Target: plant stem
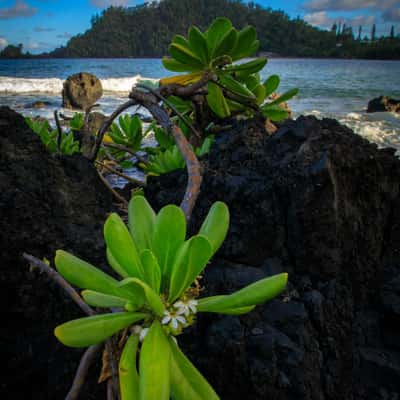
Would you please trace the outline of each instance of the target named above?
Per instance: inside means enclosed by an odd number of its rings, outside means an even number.
[[[95,315],[96,313],[90,306],[86,304],[74,288],[54,269],[39,259],[29,254],[23,253],[23,258],[26,260],[34,267],[45,273],[64,290],[81,309],[88,315]]]
[[[98,344],[89,347],[85,352],[82,357],[79,366],[75,375],[73,383],[70,390],[66,396],[65,400],[74,400],[78,399],[78,397],[87,377],[88,371],[93,362],[94,362],[95,358],[102,348],[104,344]]]
[[[116,198],[126,206],[128,206],[128,204],[127,200],[123,197],[113,188],[112,187],[104,176],[98,171],[99,176],[103,183],[111,192]]]
[[[123,178],[132,183],[144,187],[142,186],[146,186],[146,183],[137,179],[131,177],[112,168],[101,162],[97,161],[95,161],[95,164],[100,166],[106,169],[113,174],[115,174]]]

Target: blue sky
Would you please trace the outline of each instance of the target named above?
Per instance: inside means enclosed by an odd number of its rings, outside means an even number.
[[[14,44],[23,43],[24,49],[34,53],[48,51],[65,44],[72,35],[83,32],[89,28],[91,16],[110,5],[132,5],[143,3],[143,0],[0,0],[0,49],[10,43]],[[396,33],[400,33],[400,0],[261,0],[256,3],[275,9],[282,9],[292,17],[300,16],[311,24],[328,30],[336,20],[353,26],[357,30],[359,25],[363,25],[363,34],[369,34],[373,23],[377,23],[377,35],[388,34],[391,25],[395,25]]]

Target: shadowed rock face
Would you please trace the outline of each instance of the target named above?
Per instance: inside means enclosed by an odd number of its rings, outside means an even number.
[[[177,339],[192,360],[213,384],[222,399],[332,400],[395,399],[399,396],[400,256],[400,163],[390,150],[380,150],[335,121],[308,117],[284,123],[271,139],[255,121],[243,123],[230,132],[220,134],[205,165],[205,177],[203,189],[193,215],[191,230],[196,232],[213,201],[224,200],[230,207],[232,220],[227,240],[205,274],[206,295],[231,292],[266,276],[285,271],[291,273],[287,293],[243,317],[200,314],[196,327]],[[83,315],[46,277],[33,276],[20,256],[23,251],[51,259],[57,248],[63,248],[100,266],[104,255],[102,229],[106,214],[112,209],[111,200],[90,164],[80,157],[58,158],[49,155],[19,115],[6,108],[0,108],[0,245],[2,258],[0,278],[3,312],[7,322],[1,326],[1,348],[8,370],[1,377],[0,398],[63,399],[69,388],[81,351],[68,349],[56,342],[52,332],[55,325]],[[150,180],[146,193],[155,208],[181,201],[186,182],[185,173],[178,172]],[[96,384],[99,368],[93,367],[90,381],[82,395],[83,400],[105,398],[102,386]]]
[[[192,232],[196,231],[212,203],[217,200],[224,200],[231,210],[231,225],[227,240],[206,272],[204,281],[208,294],[231,292],[257,279],[284,271],[290,274],[289,290],[282,297],[242,317],[200,315],[196,331],[184,335],[180,340],[194,361],[211,381],[222,399],[389,399],[399,397],[400,364],[398,339],[400,322],[400,161],[393,156],[394,150],[388,149],[380,150],[334,120],[300,117],[296,122],[290,121],[283,124],[275,135],[269,139],[255,122],[237,127],[234,131],[219,135],[205,166],[203,189],[192,218]],[[150,181],[145,193],[156,209],[170,202],[179,204],[186,181],[185,172],[179,171]]]
[[[95,102],[101,98],[103,92],[100,80],[95,75],[88,73],[82,72],[70,76],[64,83],[62,94],[63,99],[62,106],[66,108],[85,110],[96,103]]]
[[[59,323],[83,316],[82,312],[46,277],[30,273],[28,265],[20,256],[25,251],[40,258],[45,257],[52,260],[57,249],[69,250],[85,259],[100,264],[104,255],[102,232],[103,223],[112,206],[110,195],[101,182],[94,167],[85,159],[79,156],[65,158],[52,156],[46,151],[40,140],[26,125],[22,116],[3,106],[0,111],[0,238],[1,260],[0,287],[3,322],[0,329],[1,334],[0,347],[6,366],[0,385],[0,398],[29,399],[64,399],[70,385],[82,351],[69,349],[58,343],[53,334],[54,327]],[[86,399],[102,398],[101,387],[94,384],[99,369],[93,368],[92,389],[82,396]]]

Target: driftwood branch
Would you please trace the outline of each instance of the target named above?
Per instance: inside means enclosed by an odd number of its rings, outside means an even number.
[[[45,273],[66,292],[79,307],[88,315],[92,315],[97,314],[90,306],[86,304],[74,288],[54,269],[39,259],[31,255],[24,253],[23,258],[29,262],[33,267],[39,269],[43,273]]]
[[[65,399],[66,400],[75,400],[77,399],[84,384],[90,367],[94,362],[96,357],[102,348],[104,344],[97,344],[99,345],[94,345],[88,348],[83,355],[76,373],[74,379],[72,386]]]
[[[189,220],[196,201],[199,194],[202,180],[201,170],[201,166],[191,146],[179,127],[172,123],[166,111],[162,109],[158,103],[159,99],[159,94],[155,94],[151,92],[146,93],[134,88],[130,94],[130,98],[147,108],[160,125],[172,135],[186,163],[188,175],[188,181],[184,197],[180,206],[184,213],[187,220]]]

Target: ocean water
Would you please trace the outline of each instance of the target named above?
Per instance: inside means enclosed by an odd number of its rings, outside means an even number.
[[[400,152],[400,114],[382,113],[366,114],[365,110],[369,100],[380,95],[387,95],[400,99],[400,61],[293,59],[271,59],[260,75],[265,78],[272,74],[278,74],[281,78],[280,92],[295,87],[301,88],[299,95],[289,103],[296,117],[301,114],[311,114],[320,118],[327,117],[335,118],[352,129],[357,133],[381,146],[395,147]],[[101,79],[104,91],[104,95],[100,101],[100,111],[109,114],[120,104],[126,100],[131,87],[141,79],[157,79],[172,74],[164,69],[159,59],[51,59],[47,60],[0,60],[0,105],[8,105],[25,115],[52,118],[53,110],[58,109],[68,115],[70,111],[61,109],[61,93],[63,81],[71,74],[84,71],[92,73]],[[40,109],[30,107],[34,101],[42,101],[51,103],[47,107]]]

